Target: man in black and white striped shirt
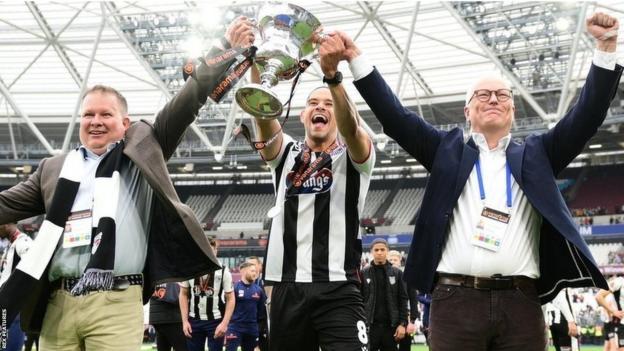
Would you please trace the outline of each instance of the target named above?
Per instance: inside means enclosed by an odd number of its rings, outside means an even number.
[[[186,281],[180,283],[180,307],[183,325],[183,331],[188,340],[187,345],[189,351],[204,350],[207,339],[209,351],[221,351],[224,345],[224,337],[234,310],[235,303],[231,273],[227,267],[223,267],[209,274]],[[210,244],[217,256],[218,243],[215,239],[209,239]]]
[[[260,153],[271,169],[276,193],[276,204],[269,212],[272,222],[265,261],[265,281],[267,285],[273,284],[270,312],[270,350],[318,350],[320,345],[323,349],[352,350],[366,350],[368,342],[362,298],[358,289],[361,251],[361,238],[359,228],[359,215],[363,208],[375,159],[374,149],[370,137],[360,125],[359,115],[340,82],[342,77],[336,68],[341,57],[326,54],[334,46],[343,44],[330,34],[324,38],[320,48],[321,64],[327,86],[312,90],[299,117],[305,128],[305,142],[297,142],[283,133],[277,120],[256,120],[261,140],[272,140]]]

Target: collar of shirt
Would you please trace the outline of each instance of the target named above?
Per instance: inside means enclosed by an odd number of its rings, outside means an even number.
[[[106,152],[101,155],[96,154],[85,146],[81,145],[79,148],[83,153],[84,158],[87,159],[98,160],[102,158],[108,153],[116,146],[118,142],[114,142],[107,145],[107,147]]]
[[[511,134],[508,134],[500,139],[499,140],[497,145],[494,149],[490,149],[488,145],[487,141],[485,137],[482,133],[475,132],[471,132],[471,136],[478,148],[481,153],[491,153],[499,151],[505,152],[511,140]]]

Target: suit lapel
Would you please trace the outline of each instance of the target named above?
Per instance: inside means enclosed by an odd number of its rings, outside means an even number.
[[[126,134],[126,144],[124,150],[124,154],[128,156],[139,169],[154,191],[166,197],[171,201],[178,200],[178,196],[173,187],[163,157],[160,145],[155,140],[152,135],[152,127],[142,121],[133,124]]]
[[[458,198],[466,184],[468,178],[474,166],[479,154],[478,149],[472,138],[471,137],[463,148],[461,159],[457,172],[456,186],[454,194],[454,199]]]

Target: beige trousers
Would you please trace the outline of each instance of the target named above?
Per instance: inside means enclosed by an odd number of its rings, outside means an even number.
[[[138,285],[134,285],[123,291],[91,292],[87,295],[75,297],[65,290],[57,290],[52,293],[43,322],[40,338],[40,346],[42,350],[50,351],[61,350],[65,351],[92,350],[96,351],[121,350],[136,351],[141,349],[143,334],[142,288]]]

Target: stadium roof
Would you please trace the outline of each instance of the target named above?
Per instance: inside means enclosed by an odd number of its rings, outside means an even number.
[[[29,173],[40,159],[78,145],[77,127],[79,99],[82,90],[95,84],[112,85],[128,98],[130,115],[135,120],[152,118],[182,84],[181,67],[184,57],[198,54],[197,49],[208,49],[212,40],[222,34],[226,24],[239,14],[255,17],[261,3],[232,1],[195,2],[189,1],[145,2],[6,2],[0,3],[0,173]],[[590,63],[594,44],[584,31],[584,18],[598,9],[620,17],[624,10],[624,1],[580,2],[422,2],[400,1],[372,2],[329,2],[295,1],[320,20],[326,30],[340,30],[348,33],[379,70],[403,102],[433,124],[445,129],[464,124],[463,109],[465,92],[471,83],[485,71],[499,71],[513,83],[517,110],[514,137],[545,130],[566,111],[583,82]],[[242,138],[233,139],[233,130],[241,121],[251,125],[250,117],[239,110],[231,98],[220,104],[208,104],[184,139],[175,158],[170,162],[173,173],[198,174],[225,172],[224,178],[234,173],[266,172],[259,159]],[[378,158],[380,172],[414,174],[422,171],[399,146],[386,138],[380,126],[352,85],[349,68],[341,66],[349,93],[358,106],[380,151]],[[585,159],[618,161],[624,151],[619,127],[624,114],[619,91],[603,129],[593,141]],[[309,91],[322,83],[320,69],[315,62],[303,76],[294,96],[292,116],[298,114]],[[285,125],[286,132],[299,137],[304,134],[296,117]],[[285,100],[291,84],[282,81],[274,90]]]

